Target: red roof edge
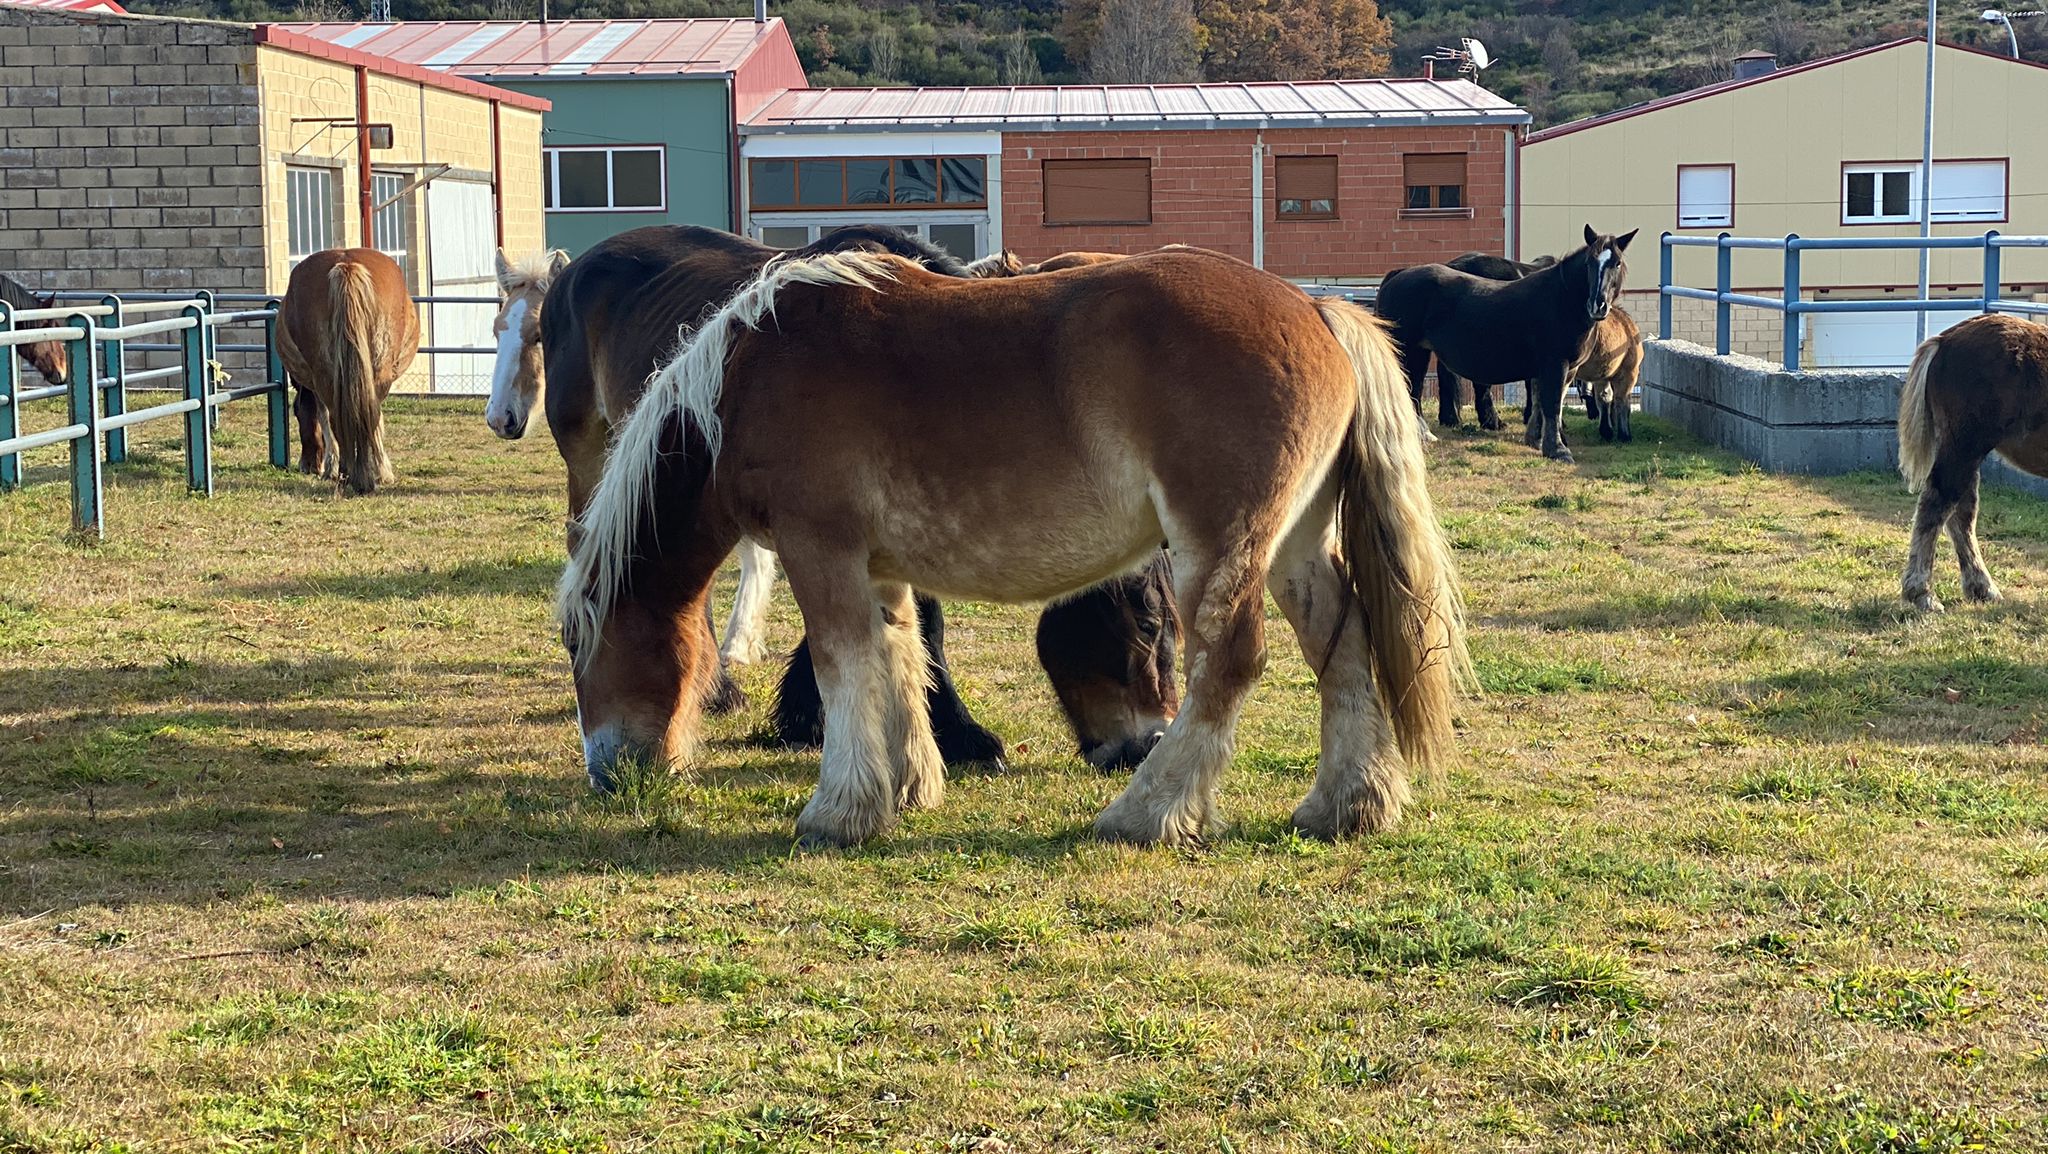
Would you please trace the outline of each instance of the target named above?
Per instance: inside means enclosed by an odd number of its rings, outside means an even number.
[[[489,100],[513,107],[539,112],[551,111],[552,103],[547,99],[492,86],[408,63],[342,46],[271,24],[255,25],[255,43],[365,69],[428,86]]]
[[[1646,102],[1640,105],[1552,127],[1532,133],[1525,139],[1524,144],[1536,144],[1586,129],[1600,126],[1714,95],[1841,63],[1856,58],[1925,42],[1923,37],[1908,37],[1805,62],[1746,79],[1726,81]],[[2039,68],[2048,66],[1968,46],[1941,41],[1939,47],[1985,56],[2005,62]]]

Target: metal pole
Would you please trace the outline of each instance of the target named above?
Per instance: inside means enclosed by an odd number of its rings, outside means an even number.
[[[0,441],[10,440],[19,434],[16,402],[16,355],[14,347],[0,348]],[[20,459],[18,454],[0,454],[0,492],[12,490],[20,484]],[[4,301],[0,301],[0,332],[13,331],[12,310]]]
[[[1802,315],[1796,307],[1801,298],[1800,267],[1801,259],[1797,233],[1786,237],[1783,278],[1783,296],[1785,307],[1783,315],[1782,358],[1786,372],[1795,372],[1799,369],[1800,349],[1800,320]]]
[[[1923,139],[1923,153],[1921,170],[1920,237],[1931,238],[1931,220],[1933,161],[1935,60],[1937,45],[1936,35],[1938,8],[1938,0],[1928,0],[1926,43]],[[1929,300],[1931,250],[1923,247],[1919,253],[1918,272],[1919,299],[1923,302]],[[1927,338],[1928,314],[1924,305],[1916,313],[1916,346]]]
[[[195,304],[186,307],[180,315],[192,321],[192,326],[179,333],[185,371],[184,388],[185,399],[197,405],[185,414],[186,451],[189,491],[213,496],[213,472],[211,456],[211,407],[208,403],[210,370],[208,365],[206,320],[208,311],[204,306]]]
[[[266,380],[273,385],[266,397],[268,414],[270,460],[274,468],[289,469],[288,445],[290,409],[286,376],[278,346],[278,329],[281,300],[273,299],[266,304],[273,314],[264,321],[265,363]]]
[[[110,418],[126,412],[125,358],[121,340],[103,341],[103,362],[111,381],[104,394],[103,415]],[[127,460],[125,429],[113,429],[105,433],[105,459],[108,464],[122,464]],[[118,295],[108,294],[100,302],[113,310],[106,319],[108,326],[119,329],[125,322],[121,301]]]
[[[1996,241],[2000,234],[1996,229],[1986,233],[1985,242],[1983,278],[1984,313],[1996,312],[2000,293],[2001,269],[2001,253]]]
[[[1727,298],[1731,292],[1732,272],[1732,249],[1728,246],[1729,232],[1718,233],[1716,287],[1716,355],[1727,356],[1732,352],[1732,307]]]
[[[1659,340],[1672,340],[1673,316],[1673,297],[1666,291],[1673,283],[1674,247],[1671,243],[1673,233],[1666,231],[1660,236],[1660,263]]]
[[[84,433],[69,442],[74,533],[95,540],[105,537],[102,510],[102,466],[100,448],[98,372],[94,321],[81,314],[74,314],[64,323],[81,331],[81,337],[70,344],[69,424],[84,426]]]

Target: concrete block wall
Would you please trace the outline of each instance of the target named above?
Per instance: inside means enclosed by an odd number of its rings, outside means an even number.
[[[262,191],[257,163],[261,154],[252,30],[244,26],[142,17],[56,14],[0,7],[0,67],[7,79],[0,114],[0,268],[39,289],[175,290],[202,287],[223,291],[262,291]]]
[[[1507,133],[1497,128],[1362,128],[1277,130],[1264,133],[1262,212],[1267,270],[1289,278],[1375,280],[1394,267],[1449,258],[1472,249],[1499,252],[1504,248]],[[1029,261],[1071,250],[1137,252],[1172,243],[1199,245],[1249,260],[1253,257],[1253,156],[1261,134],[1247,130],[1004,133],[1002,212],[1003,244]],[[1044,221],[1042,164],[1045,160],[1142,157],[1152,158],[1152,221],[1149,225],[1049,226]],[[1404,153],[1467,152],[1467,197],[1474,213],[1468,218],[1410,218],[1401,211],[1405,195],[1401,166]],[[1279,221],[1274,186],[1276,156],[1336,155],[1340,158],[1338,216],[1330,221]]]

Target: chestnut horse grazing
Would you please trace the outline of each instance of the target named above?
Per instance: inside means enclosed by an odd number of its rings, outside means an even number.
[[[303,472],[316,468],[362,495],[394,479],[384,448],[381,405],[393,382],[408,369],[420,346],[418,314],[402,271],[392,258],[371,248],[328,249],[308,256],[293,269],[279,314],[278,347],[284,365],[299,390]]]
[[[1386,828],[1407,799],[1406,763],[1428,766],[1449,753],[1455,687],[1466,667],[1461,603],[1399,362],[1380,324],[1352,305],[1312,300],[1289,283],[1222,255],[1178,249],[1046,276],[971,281],[942,277],[894,256],[839,254],[773,264],[722,308],[654,378],[618,435],[562,580],[558,611],[573,666],[586,759],[595,776],[623,758],[685,758],[695,739],[699,698],[718,664],[697,620],[719,565],[742,534],[774,543],[809,630],[827,719],[819,787],[797,820],[799,846],[854,845],[889,827],[901,809],[937,804],[946,784],[923,701],[925,669],[911,589],[1009,602],[1054,598],[1142,566],[1167,541],[1187,634],[1189,685],[1183,708],[1096,825],[1097,835],[1144,844],[1196,842],[1209,828],[1242,701],[1264,667],[1263,591],[1274,594],[1317,674],[1323,705],[1320,769],[1294,824],[1321,837]]]
[[[1915,353],[1901,395],[1898,419],[1900,469],[1911,491],[1920,492],[1909,557],[1902,579],[1902,596],[1921,610],[1938,611],[1944,607],[1931,590],[1933,555],[1937,535],[1945,525],[1957,554],[1965,597],[1975,601],[1995,601],[2003,596],[1981,561],[1975,532],[1981,464],[1993,451],[2015,467],[2038,476],[2048,476],[2048,340],[2048,326],[2008,315],[1991,314],[1971,319],[1923,342]]]

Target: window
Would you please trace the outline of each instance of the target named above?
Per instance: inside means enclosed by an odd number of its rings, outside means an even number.
[[[916,221],[884,215],[865,218],[854,216],[810,223],[764,223],[787,218],[767,216],[754,219],[750,229],[761,242],[771,247],[786,250],[799,248],[817,241],[834,229],[853,224],[878,224],[930,242],[964,261],[970,261],[986,254],[987,218]]]
[[[811,242],[811,230],[804,226],[770,226],[759,229],[759,238],[763,244],[776,249],[791,250],[801,248]]]
[[[986,157],[937,158],[755,159],[749,162],[749,205],[756,210],[778,211],[859,207],[864,209],[952,207],[983,207],[986,203]]]
[[[1336,216],[1338,185],[1338,158],[1334,156],[1313,156],[1309,157],[1275,157],[1275,187],[1278,217],[1291,219],[1330,219]]]
[[[401,173],[374,172],[372,178],[373,215],[372,219],[373,247],[395,259],[401,267],[409,270],[407,259],[412,219],[413,197],[407,189],[408,177]]]
[[[1690,166],[1682,165],[1677,168],[1678,207],[1677,222],[1679,228],[1724,228],[1733,226],[1733,199],[1734,169],[1732,165]]]
[[[1999,222],[2007,219],[2007,160],[1996,159],[1935,161],[1930,215],[1934,222]],[[1916,223],[1920,215],[1920,166],[1911,162],[1847,165],[1843,166],[1843,224]]]
[[[1405,193],[1404,211],[1422,213],[1450,213],[1454,211],[1469,216],[1465,195],[1467,155],[1461,154],[1414,154],[1403,156]]]
[[[1910,222],[1918,219],[1917,188],[1919,173],[1916,167],[1872,165],[1857,165],[1844,167],[1843,188],[1843,223],[1877,223]]]
[[[335,189],[338,173],[332,169],[301,166],[286,166],[287,254],[292,264],[314,253],[335,247]]]
[[[1939,161],[1934,165],[1932,216],[1935,221],[1978,222],[2002,222],[2008,218],[2007,205],[2008,172],[2006,160]]]
[[[666,207],[665,148],[658,146],[625,147],[556,147],[543,149],[544,208],[556,212],[663,211]]]
[[[1048,160],[1043,162],[1044,223],[1048,225],[1103,224],[1149,224],[1151,220],[1151,160],[1147,158],[1116,158],[1112,159]]]

